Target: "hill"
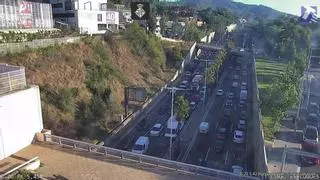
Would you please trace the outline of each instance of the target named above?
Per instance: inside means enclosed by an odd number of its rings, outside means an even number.
[[[243,16],[250,19],[251,18],[252,18],[274,19],[282,15],[284,15],[284,13],[262,5],[250,5],[242,3],[236,2],[231,1],[233,0],[197,0],[199,1],[191,0],[184,0],[184,4],[187,5],[191,6],[195,6],[199,8],[209,8],[207,7],[214,8],[224,8],[228,9],[233,12]]]
[[[105,42],[99,38],[88,37],[75,44],[58,45],[36,50],[31,50],[21,53],[0,57],[0,62],[16,65],[24,66],[26,70],[26,75],[28,84],[40,85],[43,116],[45,127],[51,129],[54,134],[85,140],[95,140],[104,135],[120,121],[119,116],[124,113],[122,106],[124,90],[124,86],[133,86],[146,87],[150,96],[173,76],[173,69],[165,68],[166,60],[161,41],[147,34],[144,30],[135,26],[132,28],[128,28],[129,34],[107,37]],[[136,44],[138,43],[149,48],[141,48]],[[136,41],[134,37],[140,38],[140,41]],[[140,48],[139,53],[136,48]]]

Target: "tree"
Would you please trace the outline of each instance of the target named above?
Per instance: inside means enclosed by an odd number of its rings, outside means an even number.
[[[186,31],[183,37],[184,40],[189,41],[200,41],[201,37],[204,37],[205,33],[199,29],[196,25],[197,24],[191,23],[186,25]]]
[[[189,112],[190,107],[189,104],[188,100],[183,96],[178,96],[175,105],[176,103],[176,110],[178,118],[179,123],[181,123],[187,119]]]
[[[8,179],[11,180],[40,180],[41,178],[35,174],[30,172],[26,170],[20,170],[12,177]]]

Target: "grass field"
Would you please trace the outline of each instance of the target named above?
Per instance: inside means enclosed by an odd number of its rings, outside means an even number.
[[[256,62],[256,68],[258,79],[258,86],[260,90],[266,89],[269,85],[270,86],[274,78],[280,76],[283,72],[286,66],[286,64],[284,63],[275,62],[263,59],[257,59]]]
[[[256,62],[256,69],[258,81],[259,93],[261,99],[263,102],[263,94],[267,92],[268,90],[267,88],[271,85],[274,79],[275,78],[281,75],[284,71],[286,67],[286,64],[267,60],[263,59],[257,59]],[[264,135],[266,140],[272,140],[274,136],[274,132],[276,131],[272,118],[267,114],[261,114],[263,115],[263,119]],[[262,112],[267,112],[266,110],[262,109]],[[262,108],[267,108],[263,106],[262,106]]]

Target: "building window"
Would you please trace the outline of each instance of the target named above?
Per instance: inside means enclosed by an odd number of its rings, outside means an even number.
[[[67,0],[66,2],[65,0],[65,10],[72,10],[72,4],[71,0]]]
[[[100,10],[103,11],[107,11],[107,3],[104,3],[100,4]]]
[[[58,3],[56,4],[52,4],[52,8],[62,8],[63,6],[63,4],[62,3]]]
[[[102,20],[102,14],[97,14],[97,19],[100,23]]]
[[[87,10],[92,10],[91,2],[88,2],[84,3],[84,9]]]
[[[105,24],[98,24],[98,30],[106,30],[107,29],[107,25]]]

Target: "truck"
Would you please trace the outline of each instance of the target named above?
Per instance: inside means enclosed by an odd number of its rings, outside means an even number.
[[[241,90],[240,93],[240,100],[247,100],[247,90]]]
[[[203,78],[203,76],[201,75],[195,75],[193,79],[192,80],[192,84],[191,88],[194,89],[196,89],[198,91],[200,87],[200,84]]]
[[[167,126],[166,128],[165,135],[163,136],[167,137],[170,137],[175,138],[177,136],[179,123],[178,122],[176,119],[177,119],[177,114],[174,114],[176,115],[170,117],[167,122]],[[181,130],[182,126],[182,124],[180,127]]]

